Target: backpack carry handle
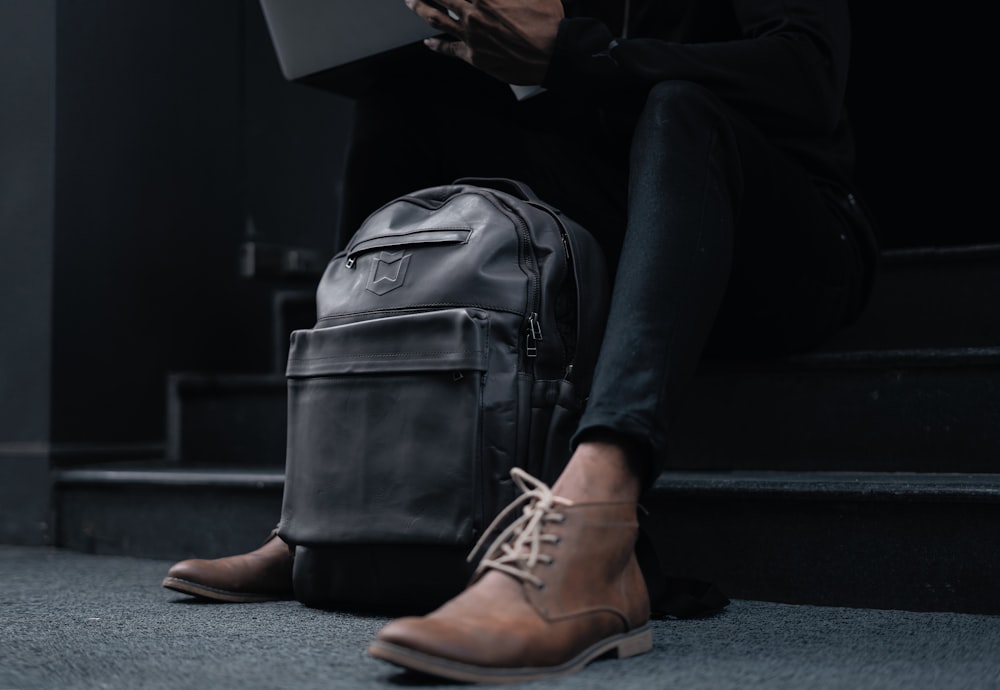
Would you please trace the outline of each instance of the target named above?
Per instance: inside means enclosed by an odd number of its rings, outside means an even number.
[[[483,187],[497,191],[503,192],[525,201],[541,201],[540,197],[525,183],[512,179],[499,177],[493,178],[462,177],[453,182],[454,185],[470,185]]]

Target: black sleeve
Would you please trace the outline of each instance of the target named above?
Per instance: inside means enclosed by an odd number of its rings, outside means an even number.
[[[685,43],[649,38],[617,39],[604,24],[592,18],[569,18],[562,21],[545,84],[548,89],[582,91],[604,100],[643,93],[656,83],[666,80],[690,80],[710,89],[766,130],[814,136],[830,133],[839,122],[846,83],[850,42],[849,20],[846,0],[733,0],[733,7],[742,35],[730,41]],[[656,31],[656,27],[642,27],[645,33]]]

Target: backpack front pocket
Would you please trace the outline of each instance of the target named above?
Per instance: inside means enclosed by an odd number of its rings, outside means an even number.
[[[486,314],[472,310],[450,309],[434,312],[388,317],[327,328],[297,331],[292,336],[288,367],[288,442],[281,534],[294,544],[310,545],[411,543],[465,545],[472,541],[481,507],[476,500],[480,493],[482,383],[489,355],[489,322]]]

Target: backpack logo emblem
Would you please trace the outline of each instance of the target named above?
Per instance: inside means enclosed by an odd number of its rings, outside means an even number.
[[[378,256],[373,264],[366,289],[378,295],[383,295],[403,285],[411,255],[401,252],[383,252]]]

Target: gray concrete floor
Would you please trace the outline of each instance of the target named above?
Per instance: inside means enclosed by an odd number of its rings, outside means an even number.
[[[383,689],[416,686],[429,688],[450,685],[405,673],[365,655],[366,644],[386,619],[317,611],[293,602],[241,605],[205,604],[161,588],[159,582],[170,563],[132,558],[88,555],[56,549],[0,546],[0,690],[57,689],[318,688]],[[520,685],[534,688],[644,690],[652,688],[723,690],[752,688],[939,689],[946,688],[1000,688],[1000,617],[827,608],[735,600],[723,613],[704,620],[656,621],[654,652],[633,659],[597,661],[581,673],[561,679]]]

